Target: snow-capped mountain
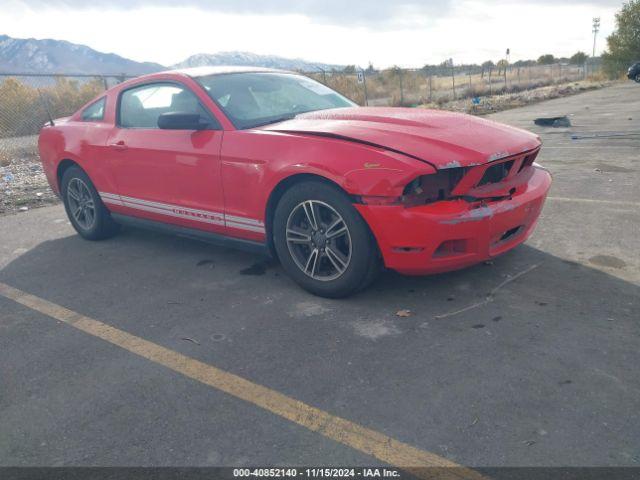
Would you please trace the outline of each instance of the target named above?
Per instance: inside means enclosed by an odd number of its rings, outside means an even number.
[[[173,66],[173,68],[185,68],[192,67],[224,65],[261,67],[312,72],[321,69],[326,71],[337,70],[342,70],[345,66],[327,64],[316,62],[311,62],[301,59],[293,59],[270,55],[262,55],[246,52],[232,51],[234,52],[221,52],[213,54],[196,54]]]
[[[124,58],[115,54],[98,52],[87,46],[75,44],[65,41],[46,39],[40,40],[31,38],[27,39],[17,39],[4,35],[0,35],[0,72],[49,73],[118,74],[137,75],[164,70],[163,66],[155,63],[145,62],[138,62]]]
[[[67,41],[47,39],[19,39],[0,34],[0,73],[23,73],[108,74],[140,75],[168,69],[162,65],[149,62],[137,62],[112,53],[103,53],[84,45],[75,44]],[[342,70],[344,66],[312,62],[301,59],[292,59],[271,55],[262,55],[246,52],[222,52],[214,54],[195,54],[171,68],[181,68],[216,65],[249,66],[275,68],[310,72],[321,70]]]

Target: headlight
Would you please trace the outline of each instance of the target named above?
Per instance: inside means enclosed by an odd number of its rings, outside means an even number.
[[[407,206],[412,206],[429,203],[441,200],[445,200],[451,197],[451,193],[463,176],[466,170],[464,167],[439,170],[435,173],[421,176],[415,179],[405,187],[402,198],[402,202]]]

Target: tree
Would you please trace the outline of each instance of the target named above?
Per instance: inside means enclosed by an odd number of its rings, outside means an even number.
[[[624,70],[634,62],[640,60],[640,0],[630,0],[623,5],[621,10],[616,15],[616,30],[607,39],[608,51],[603,54],[603,64],[606,72],[613,77],[619,76]]]
[[[500,73],[506,71],[507,67],[508,67],[508,63],[506,59],[501,59],[503,60],[498,61],[497,65],[496,65],[498,69],[498,73],[500,76]]]
[[[582,51],[578,51],[573,55],[569,58],[569,63],[573,65],[583,65],[586,61],[588,57],[588,55]]]
[[[534,60],[519,60],[515,62],[514,61],[513,66],[518,67],[529,67],[535,65],[537,62]]]
[[[348,74],[352,74],[356,72],[356,68],[355,65],[348,65],[344,67],[343,72],[343,73]]]
[[[486,61],[481,64],[481,78],[484,78],[485,74],[485,72],[490,72],[495,66],[494,62],[490,60]]]
[[[435,69],[435,67],[431,65],[427,64],[425,64],[421,69],[422,73],[426,75],[430,75]]]
[[[547,65],[554,64],[555,62],[555,57],[551,54],[546,54],[539,57],[537,63],[543,65]]]

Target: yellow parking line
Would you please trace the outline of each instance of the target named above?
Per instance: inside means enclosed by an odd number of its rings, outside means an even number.
[[[381,461],[410,472],[419,478],[458,479],[480,480],[485,478],[478,472],[461,466],[435,454],[419,449],[347,420],[336,416],[228,372],[186,356],[126,332],[0,282],[0,295],[27,307],[158,364],[271,412],[310,430],[376,458]],[[440,467],[435,470],[427,470],[434,467]]]

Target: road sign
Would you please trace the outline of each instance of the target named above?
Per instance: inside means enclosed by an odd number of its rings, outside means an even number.
[[[359,71],[358,73],[357,71],[357,80],[358,84],[363,84],[364,82],[364,73],[363,71]]]

